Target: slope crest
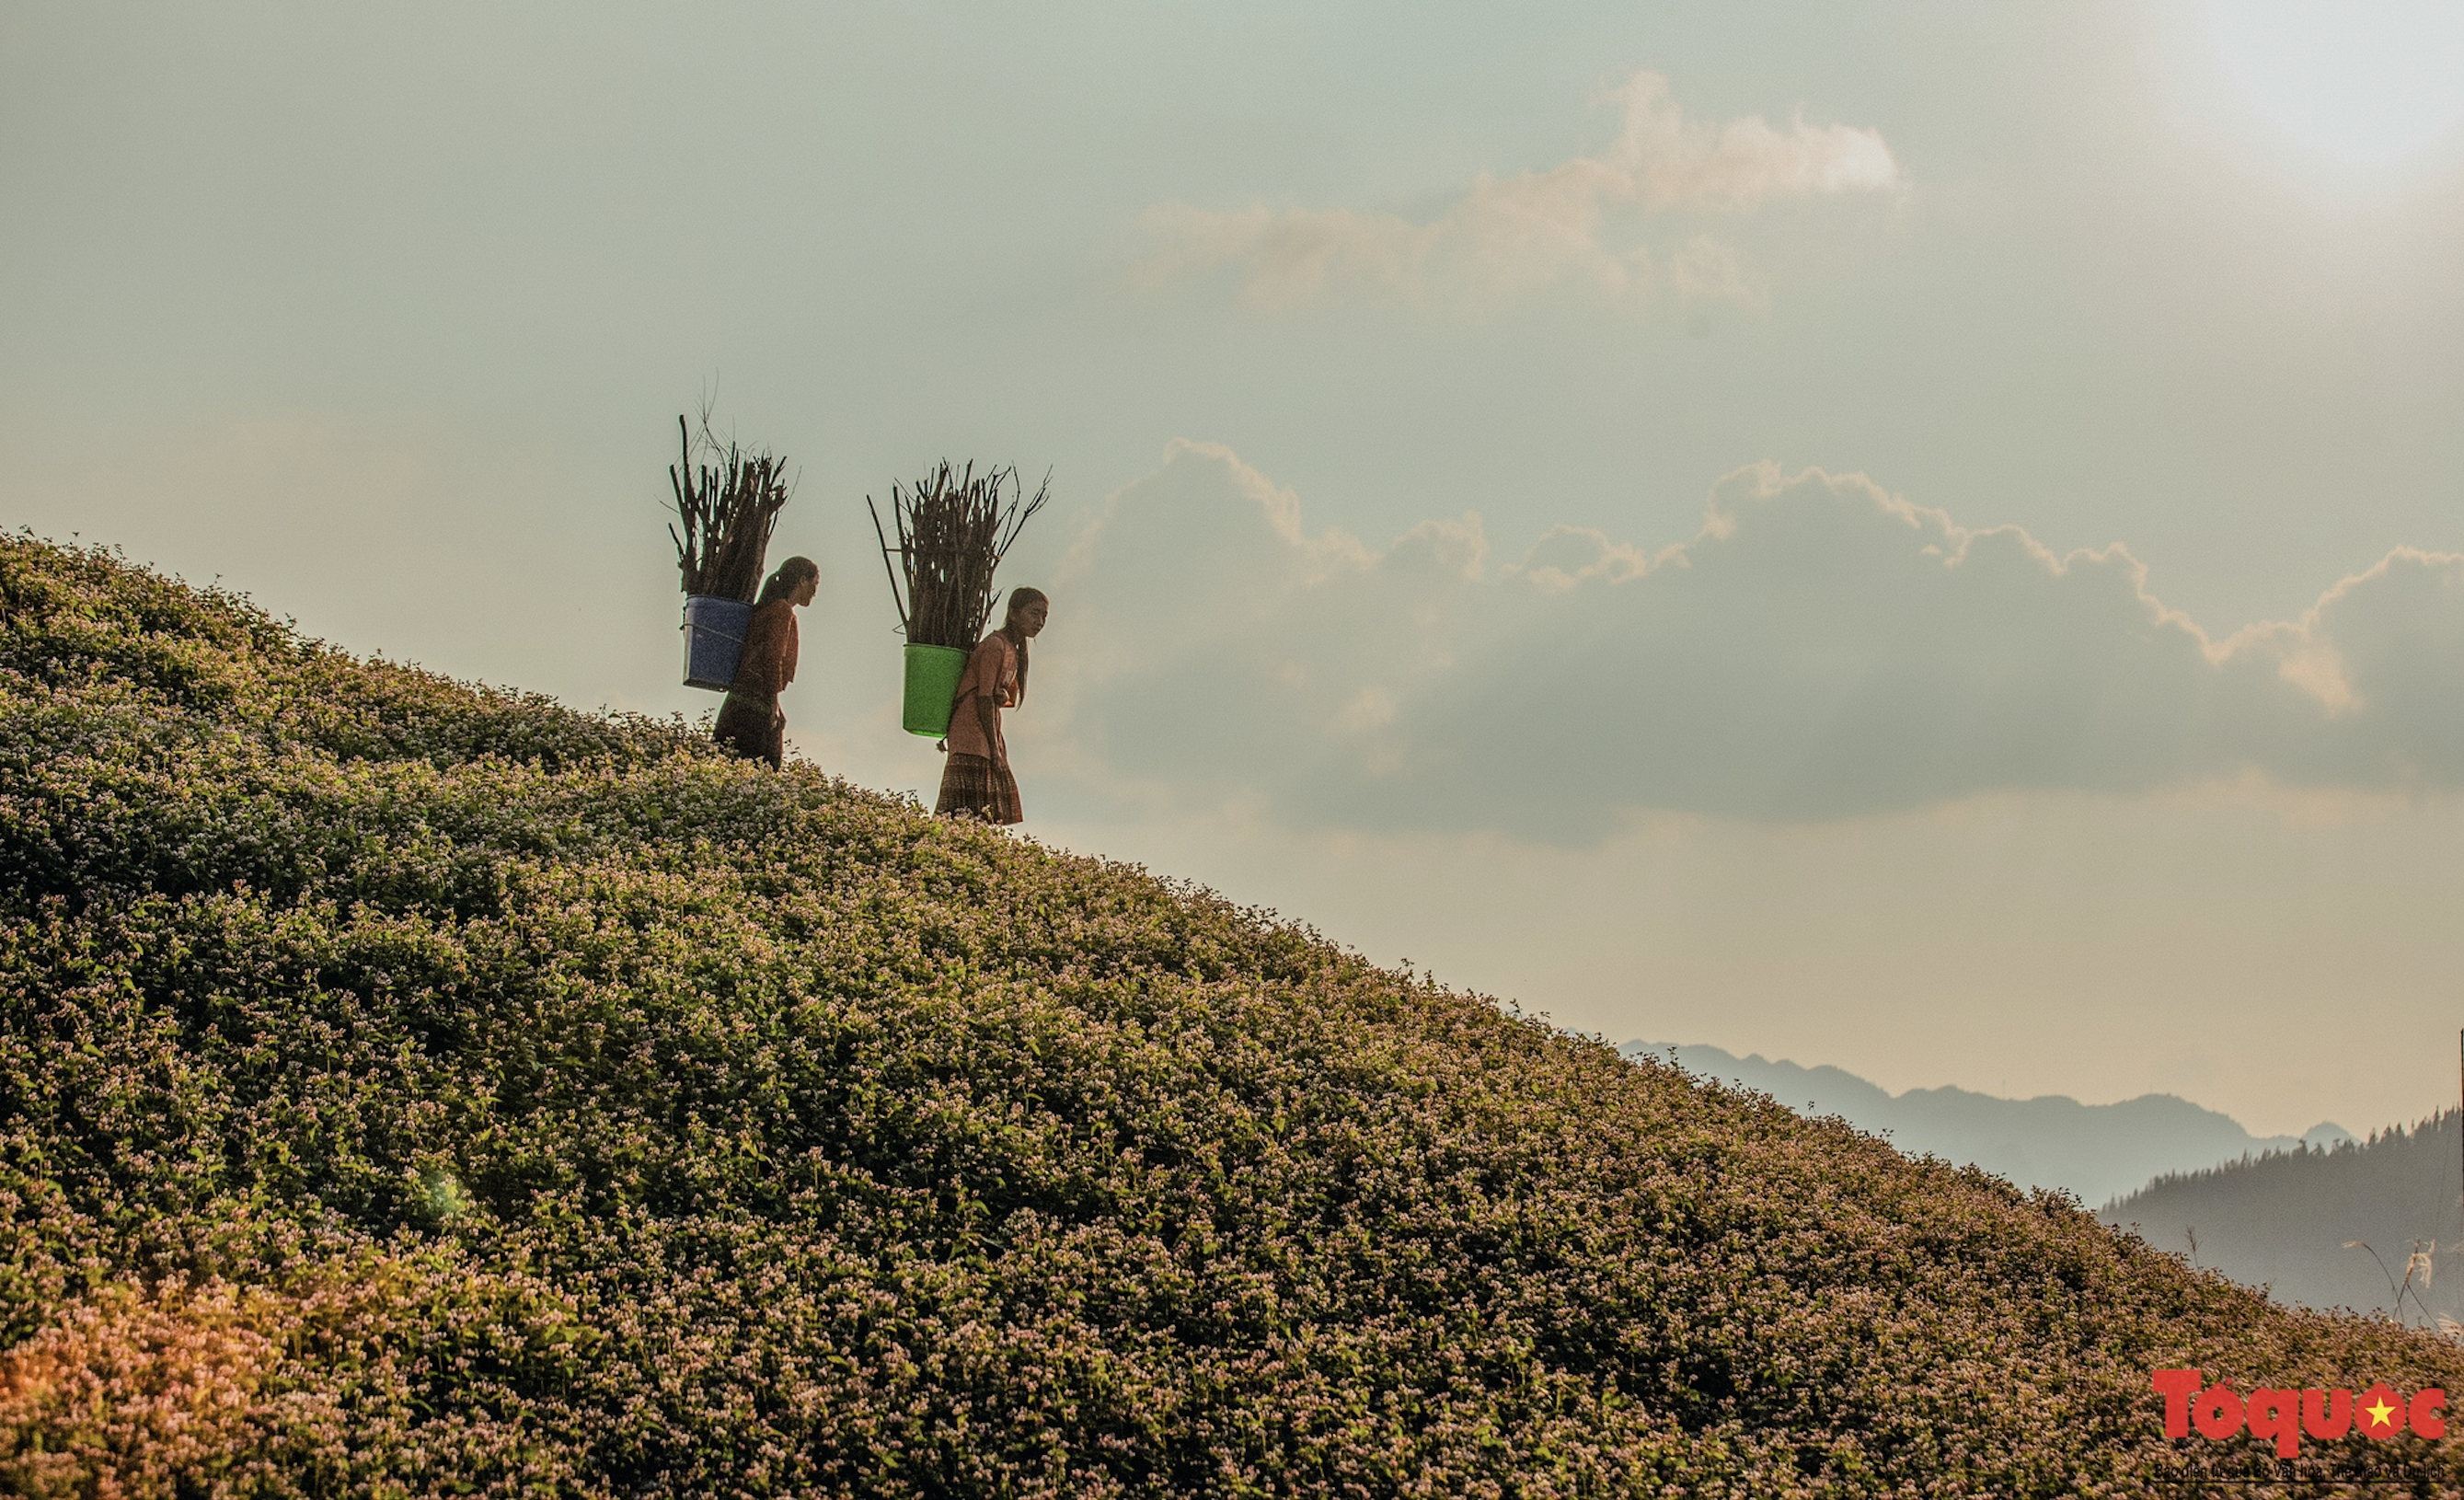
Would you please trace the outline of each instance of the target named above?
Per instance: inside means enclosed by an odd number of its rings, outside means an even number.
[[[798,766],[775,774],[717,757],[681,724],[595,716],[321,648],[230,595],[188,589],[103,554],[18,538],[0,546],[0,859],[20,873],[0,896],[0,1472],[20,1492],[428,1492],[994,1494],[2100,1494],[2289,1472],[2256,1444],[2166,1443],[2147,1371],[2189,1364],[2249,1385],[2453,1385],[2464,1363],[2444,1341],[2379,1320],[2292,1312],[2102,1227],[2072,1202],[1894,1153],[1884,1143],[1364,961],[1307,930],[1128,867],[1051,851]],[[2456,1486],[2452,1445],[2351,1439],[2306,1449],[2299,1478]]]

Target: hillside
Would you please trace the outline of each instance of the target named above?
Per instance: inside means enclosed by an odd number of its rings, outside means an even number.
[[[2279,1298],[2310,1306],[2386,1310],[2392,1304],[2387,1271],[2402,1285],[2409,1254],[2418,1242],[2434,1242],[2429,1285],[2406,1295],[2406,1315],[2417,1321],[2438,1313],[2464,1321],[2464,1279],[2452,1261],[2459,1246],[2459,1193],[2464,1191],[2464,1147],[2456,1113],[2449,1111],[2407,1128],[2390,1129],[2331,1150],[2302,1150],[2255,1156],[2198,1172],[2168,1175],[2107,1205],[2099,1216],[2110,1224],[2136,1226],[2148,1243],[2189,1251],[2188,1232],[2196,1231],[2196,1261],[2248,1285],[2269,1285]],[[2345,1247],[2353,1240],[2365,1241],[2383,1258],[2387,1271],[2363,1249]]]
[[[2464,1486],[2464,1443],[2319,1441],[2288,1468],[2255,1442],[2164,1441],[2150,1367],[2193,1364],[2249,1385],[2460,1385],[2464,1353],[2384,1322],[2291,1312],[1988,1175],[1903,1158],[1883,1143],[1363,961],[1308,931],[1129,869],[942,822],[801,765],[780,775],[717,758],[677,726],[591,716],[319,648],[239,602],[22,538],[0,546],[0,1489],[45,1494],[196,1493],[1947,1495],[2193,1494],[2214,1478],[2394,1479],[2426,1492]]]
[[[2233,1118],[2169,1094],[2150,1094],[2108,1104],[2089,1105],[2059,1094],[2012,1100],[1952,1087],[1912,1089],[1897,1095],[1839,1068],[1734,1055],[1717,1047],[1629,1042],[1620,1052],[1670,1057],[1696,1075],[1761,1092],[1808,1114],[1837,1114],[1861,1131],[1883,1136],[1905,1154],[1938,1156],[1956,1164],[1974,1164],[2024,1187],[2061,1188],[2087,1202],[2105,1202],[2168,1174],[2200,1170],[2242,1157],[2352,1139],[2340,1126],[2322,1122],[2302,1137],[2254,1137]]]

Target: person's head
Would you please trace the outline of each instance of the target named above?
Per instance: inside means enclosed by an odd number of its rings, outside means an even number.
[[[1017,647],[1017,702],[1023,706],[1028,671],[1027,641],[1044,629],[1048,614],[1048,599],[1041,590],[1026,586],[1014,588],[1008,601],[1004,623],[1000,632],[1012,640]]]
[[[1048,597],[1040,590],[1025,585],[1014,589],[1009,597],[1003,629],[1014,636],[1022,639],[1030,638],[1041,632],[1049,615]]]
[[[819,570],[817,564],[807,558],[796,555],[781,562],[772,574],[761,590],[759,604],[768,604],[781,598],[798,607],[810,605],[818,589]]]

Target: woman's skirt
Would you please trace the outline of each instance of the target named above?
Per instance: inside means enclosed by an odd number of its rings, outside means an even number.
[[[1023,821],[1018,785],[1008,766],[982,756],[951,752],[947,760],[935,812],[940,815],[968,814],[996,825],[1013,825]]]
[[[714,731],[715,740],[743,759],[766,761],[774,768],[783,767],[783,716],[773,694],[745,695],[730,692],[723,701]]]

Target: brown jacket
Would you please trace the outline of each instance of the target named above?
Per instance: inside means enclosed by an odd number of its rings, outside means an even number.
[[[984,637],[970,656],[957,694],[952,719],[945,740],[950,754],[980,756],[1005,764],[1005,747],[996,739],[988,741],[977,709],[978,701],[988,702],[997,710],[1018,704],[1017,651],[1007,637],[997,631]],[[999,734],[999,717],[995,714],[995,734]]]
[[[750,695],[774,696],[793,681],[798,661],[799,634],[792,603],[781,598],[757,607],[750,619],[747,635],[730,691]]]

